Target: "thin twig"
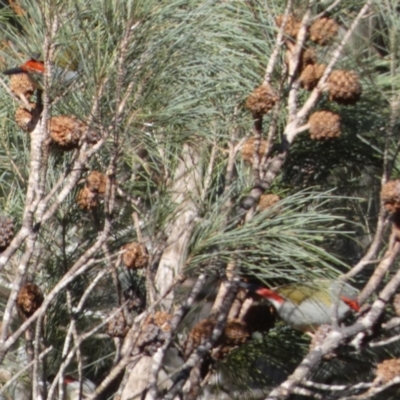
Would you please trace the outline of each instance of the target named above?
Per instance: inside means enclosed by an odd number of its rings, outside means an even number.
[[[151,370],[151,376],[149,380],[149,385],[145,400],[157,400],[157,380],[159,372],[162,366],[162,362],[166,351],[170,345],[174,333],[175,333],[178,326],[185,314],[190,310],[198,295],[203,288],[207,278],[207,274],[203,273],[199,275],[199,276],[189,295],[182,306],[175,312],[170,324],[170,330],[164,344],[153,357],[153,362]]]
[[[314,21],[321,18],[330,13],[330,11],[334,9],[334,8],[340,4],[341,0],[336,0],[325,9],[320,13],[318,14],[314,17],[311,19]]]
[[[284,42],[284,31],[287,24],[292,7],[292,0],[289,0],[287,3],[282,22],[282,24],[279,30],[274,48],[269,59],[268,65],[267,65],[264,77],[263,84],[269,84],[271,77],[273,71],[279,55],[281,51],[281,48]]]

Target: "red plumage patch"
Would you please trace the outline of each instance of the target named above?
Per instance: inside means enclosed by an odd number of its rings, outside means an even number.
[[[27,72],[40,73],[44,73],[45,70],[44,63],[40,61],[37,61],[33,59],[31,59],[21,66],[21,68],[25,70]]]
[[[340,296],[341,300],[347,304],[350,308],[357,312],[360,310],[360,307],[357,300],[355,300],[348,298],[344,296]]]

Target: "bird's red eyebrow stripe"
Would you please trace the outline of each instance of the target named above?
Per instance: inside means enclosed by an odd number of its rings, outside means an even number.
[[[265,298],[277,301],[277,302],[282,303],[285,301],[283,297],[282,297],[277,293],[272,290],[265,288],[260,288],[255,291],[258,295],[259,295]]]
[[[21,68],[27,71],[28,72],[41,72],[43,73],[45,69],[43,63],[35,60],[30,60],[26,62]]]
[[[344,296],[340,296],[341,300],[346,303],[349,307],[358,312],[360,309],[360,307],[357,300],[353,300]]]

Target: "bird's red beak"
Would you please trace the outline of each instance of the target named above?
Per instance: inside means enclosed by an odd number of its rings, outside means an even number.
[[[275,300],[280,303],[284,301],[284,299],[277,293],[276,292],[264,287],[262,287],[255,290],[255,294],[256,293],[262,297],[273,300]]]
[[[239,282],[239,287],[241,287],[259,295],[260,296],[268,299],[275,300],[280,303],[284,301],[284,297],[283,299],[279,294],[274,291],[262,286],[258,284],[255,284],[243,282]]]

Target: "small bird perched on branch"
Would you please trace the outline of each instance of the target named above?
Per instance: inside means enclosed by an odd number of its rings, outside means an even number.
[[[3,71],[3,74],[8,75],[18,74],[23,73],[30,73],[43,74],[45,70],[44,62],[33,59],[30,59],[19,67],[13,68]]]
[[[289,284],[273,289],[269,289],[256,284],[240,283],[239,285],[244,288],[256,293],[262,297],[267,299],[273,305],[281,319],[294,328],[306,332],[313,332],[321,325],[331,323],[332,317],[336,315],[339,322],[343,320],[351,311],[359,311],[359,305],[357,299],[357,290],[348,284],[339,281],[323,280],[317,280],[310,283],[299,283]]]
[[[19,97],[23,104],[25,109],[30,110],[34,108],[30,102],[30,98],[37,89],[38,97],[43,89],[42,79],[46,69],[44,62],[32,58],[20,66],[3,71],[3,74],[11,76],[10,83],[10,91]],[[78,72],[71,70],[71,63],[65,63],[63,58],[59,57],[61,62],[59,65],[52,65],[52,74],[53,78],[56,78],[56,82],[62,82],[63,86],[70,83],[78,76]],[[65,64],[65,68],[61,67]]]
[[[45,66],[44,62],[31,58],[20,66],[3,71],[3,74],[7,75],[24,74],[22,73],[28,74],[32,79],[32,76],[39,76],[45,74]],[[52,66],[54,74],[56,77],[60,76],[64,82],[68,82],[77,77],[79,73],[73,69],[70,63],[64,66],[65,63],[61,62],[64,59],[60,58],[60,63]]]

